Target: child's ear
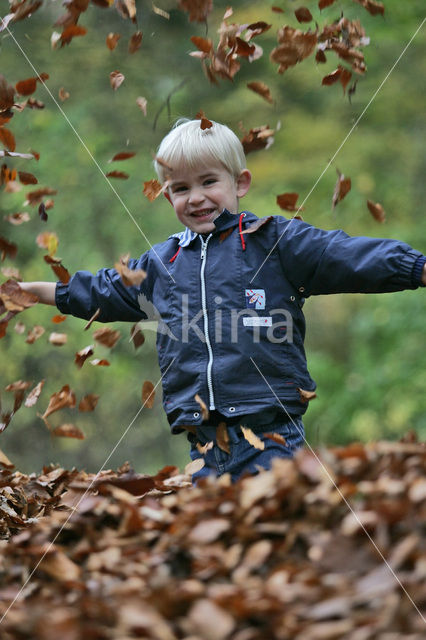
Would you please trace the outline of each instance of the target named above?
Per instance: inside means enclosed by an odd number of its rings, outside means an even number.
[[[240,174],[240,175],[236,181],[237,193],[237,197],[243,197],[247,193],[249,189],[251,184],[251,180],[252,176],[250,171],[248,169],[244,169]]]

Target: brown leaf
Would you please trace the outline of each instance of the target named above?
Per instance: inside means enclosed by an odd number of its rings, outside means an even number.
[[[281,209],[289,211],[293,211],[304,210],[303,207],[299,209],[299,207],[295,205],[300,194],[293,192],[288,192],[277,196],[277,203]]]
[[[38,211],[40,219],[45,222],[48,220],[48,216],[46,212],[46,208],[44,203],[42,202],[39,206]]]
[[[51,318],[51,321],[56,324],[59,324],[63,322],[67,319],[67,316],[57,314]]]
[[[186,465],[184,470],[185,474],[189,475],[193,475],[202,469],[205,465],[205,461],[201,458],[197,458]]]
[[[281,7],[277,6],[272,6],[271,9],[273,12],[278,13],[284,13],[284,11]]]
[[[316,62],[322,64],[326,63],[327,61],[326,55],[322,49],[318,49],[315,58]]]
[[[13,86],[9,85],[5,77],[0,74],[0,111],[5,112],[9,110],[14,104],[14,98],[15,90]]]
[[[145,336],[138,324],[135,324],[131,329],[131,334],[130,338],[132,341],[134,345],[135,349],[136,349],[143,345],[145,341]]]
[[[42,198],[47,195],[53,195],[57,194],[57,191],[53,189],[48,187],[44,187],[26,194],[26,199],[24,205],[30,204],[32,206],[37,206],[42,202]]]
[[[0,140],[9,151],[15,151],[16,145],[15,138],[12,132],[4,127],[0,127]]]
[[[82,398],[79,404],[78,410],[81,412],[92,412],[96,407],[100,396],[95,394],[88,394]]]
[[[37,86],[37,77],[32,77],[27,79],[20,81],[15,85],[16,92],[24,96],[31,95],[36,90]]]
[[[124,172],[118,171],[114,170],[116,171],[112,171],[105,174],[105,177],[109,178],[128,179],[130,175]]]
[[[1,260],[3,261],[5,258],[7,256],[12,259],[16,258],[17,250],[17,245],[7,240],[4,237],[0,236],[0,248]]]
[[[74,24],[69,25],[71,26],[66,27],[60,36],[59,41],[60,39],[62,48],[65,44],[69,44],[74,37],[83,36],[87,33],[87,28]]]
[[[66,91],[64,87],[61,87],[59,90],[58,95],[59,99],[63,102],[69,99],[70,95],[71,94],[67,91]]]
[[[31,344],[32,344],[42,336],[45,332],[45,328],[39,325],[35,325],[29,332],[25,341],[26,343]]]
[[[14,225],[17,226],[29,221],[30,219],[30,215],[26,212],[16,212],[16,213],[5,216],[4,215],[4,220],[5,220]]]
[[[45,380],[41,380],[30,392],[27,396],[25,403],[24,403],[26,407],[31,407],[35,405],[38,400],[45,382]]]
[[[282,73],[291,66],[295,65],[311,55],[314,50],[317,43],[317,35],[314,33],[306,33],[288,26],[283,26],[278,33],[278,46],[272,50],[270,56],[271,60],[279,65],[278,73]]]
[[[39,234],[36,238],[36,242],[39,247],[48,250],[49,254],[49,260],[45,259],[48,264],[52,264],[52,256],[56,253],[58,245],[59,240],[57,234],[54,232],[44,232]]]
[[[362,6],[373,16],[380,14],[380,15],[384,15],[385,8],[382,2],[378,2],[374,0],[353,0]]]
[[[152,202],[159,196],[163,189],[163,188],[159,181],[153,178],[152,180],[144,182],[143,194]]]
[[[121,35],[122,34],[110,32],[112,33],[109,33],[106,39],[106,44],[109,50],[112,51],[116,48],[118,41],[121,37]]]
[[[211,39],[207,38],[203,38],[199,36],[191,36],[191,40],[198,50],[203,52],[207,54],[209,54],[213,52],[213,42]]]
[[[88,358],[93,355],[94,351],[93,349],[93,345],[90,345],[75,353],[75,363],[78,368],[81,368],[86,360]]]
[[[12,463],[11,462],[7,456],[0,450],[0,464],[4,467],[10,469],[14,468],[15,465]]]
[[[230,454],[230,450],[229,441],[230,441],[226,423],[224,422],[220,422],[216,430],[216,441],[219,448],[229,454]]]
[[[140,285],[146,277],[146,272],[143,270],[131,269],[127,266],[129,259],[129,255],[120,257],[119,262],[115,263],[114,267],[119,274],[123,283],[126,287],[135,286],[140,286]]]
[[[155,389],[153,383],[147,380],[143,382],[142,391],[142,400],[143,406],[149,409],[153,407],[155,398]]]
[[[52,578],[60,582],[72,581],[76,582],[80,577],[82,569],[70,559],[61,551],[56,551],[56,550],[44,556],[40,564],[40,569],[46,573]],[[63,434],[54,434],[58,436]],[[79,436],[71,436],[75,438]]]
[[[296,389],[298,390],[301,402],[306,403],[317,397],[317,394],[313,391],[305,390],[300,388]]]
[[[279,444],[287,445],[285,438],[280,434],[276,433],[266,433],[265,432],[264,437],[270,439]]]
[[[107,162],[110,162],[126,160],[135,156],[137,152],[120,152],[116,154]]]
[[[121,72],[116,70],[110,73],[110,84],[112,88],[114,91],[118,89],[123,82],[125,78],[125,77]]]
[[[200,394],[196,394],[194,398],[199,405],[200,407],[203,421],[207,421],[209,417],[209,410],[206,404],[203,400],[199,395]]]
[[[30,184],[37,184],[38,182],[37,178],[33,175],[33,174],[21,171],[18,171],[18,174],[20,182],[25,185]]]
[[[271,95],[270,89],[265,83],[261,82],[257,82],[253,82],[247,83],[247,87],[262,97],[268,102],[272,104],[274,101]]]
[[[93,315],[89,320],[85,326],[84,329],[85,331],[89,329],[92,324],[99,316],[101,312],[100,308],[98,308]]]
[[[274,140],[273,136],[275,132],[272,128],[271,130],[268,125],[261,125],[263,126],[251,129],[241,140],[245,154],[255,151],[269,148],[273,144]]]
[[[147,113],[147,99],[141,96],[136,99],[136,102],[138,106],[146,117]]]
[[[142,31],[136,31],[131,37],[129,43],[128,50],[130,54],[134,53],[141,47],[143,35]]]
[[[196,443],[196,447],[199,452],[201,455],[205,455],[207,452],[208,451],[213,448],[214,444],[213,440],[203,445],[199,442]],[[195,428],[195,432],[196,434],[196,430]]]
[[[243,433],[244,437],[251,445],[257,449],[262,450],[266,449],[265,448],[265,444],[251,429],[247,427],[241,426],[241,429]]]
[[[19,312],[31,307],[38,303],[38,297],[31,293],[22,289],[16,281],[10,279],[0,285],[0,300],[6,310]]]
[[[336,2],[336,0],[319,0],[318,5],[320,10],[321,10],[329,6],[330,6]]]
[[[294,11],[296,18],[299,23],[302,23],[311,22],[313,19],[312,15],[308,8],[304,7],[300,7]]]
[[[233,228],[230,228],[220,233],[219,240],[220,244],[221,243],[228,237],[232,234],[233,230]],[[243,232],[244,234],[244,231]]]
[[[70,389],[69,385],[64,385],[60,391],[53,394],[50,399],[48,406],[42,417],[44,420],[53,413],[63,408],[68,407],[72,408],[75,407],[76,400],[74,392]]]
[[[377,222],[382,223],[385,221],[386,215],[382,205],[379,203],[375,203],[371,200],[367,200],[367,205],[370,212],[374,218]]]
[[[67,334],[63,333],[52,332],[49,337],[49,342],[55,346],[62,346],[67,343],[68,338]]]
[[[193,23],[193,21],[202,23],[206,21],[208,16],[211,11],[213,7],[213,0],[178,0],[178,5],[180,9],[189,13],[189,21]]]
[[[115,330],[105,327],[106,328],[101,328],[94,331],[93,336],[96,341],[101,344],[109,348],[113,348],[118,341],[120,339],[121,335],[119,331]]]
[[[327,86],[329,86],[339,81],[343,69],[339,64],[338,68],[329,74],[323,77],[322,81],[322,85]]]
[[[168,20],[170,19],[170,14],[166,11],[160,8],[153,4],[152,5],[152,9],[154,13]]]
[[[110,362],[108,361],[109,360],[96,358],[92,360],[91,359],[90,364],[93,366],[101,366],[103,367],[110,366]]]
[[[270,223],[273,218],[273,216],[266,216],[268,217],[260,218],[241,233],[244,234],[249,234],[257,232],[259,228],[263,227],[265,225]]]
[[[351,178],[346,178],[337,168],[336,170],[338,175],[338,179],[336,183],[333,195],[332,202],[332,208],[334,209],[337,204],[347,195],[351,188]]]

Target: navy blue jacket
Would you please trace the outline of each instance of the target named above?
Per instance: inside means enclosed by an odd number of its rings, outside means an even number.
[[[67,285],[57,283],[56,303],[60,311],[88,319],[100,308],[99,322],[153,319],[146,310],[151,302],[161,317],[156,341],[162,377],[164,407],[174,432],[180,432],[180,425],[201,425],[200,405],[195,399],[196,393],[213,409],[228,417],[259,413],[270,407],[284,408],[291,413],[302,413],[307,409],[299,390],[315,390],[315,384],[308,372],[304,348],[305,321],[302,309],[305,298],[312,295],[352,292],[376,293],[418,288],[425,257],[405,243],[392,240],[349,236],[341,230],[323,231],[295,218],[289,220],[279,215],[260,219],[250,212],[234,216],[225,210],[215,221],[216,230],[206,238],[195,234],[184,246],[179,246],[179,237],[172,236],[128,264],[129,268],[146,270],[147,276],[140,287],[125,287],[115,269],[102,269],[95,275],[84,271],[76,272]]]

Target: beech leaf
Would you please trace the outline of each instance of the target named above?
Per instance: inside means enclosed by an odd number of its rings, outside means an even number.
[[[142,391],[142,400],[143,406],[150,409],[153,407],[155,399],[155,389],[153,383],[147,380],[143,382]]]

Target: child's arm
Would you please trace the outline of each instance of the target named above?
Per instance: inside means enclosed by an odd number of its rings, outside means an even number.
[[[36,295],[41,303],[55,306],[55,297],[56,283],[52,282],[20,282],[19,285],[21,289],[28,292]]]

